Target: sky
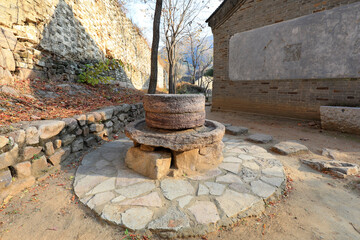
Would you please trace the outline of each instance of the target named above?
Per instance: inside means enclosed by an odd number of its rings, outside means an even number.
[[[146,11],[147,5],[140,0],[134,0],[130,1],[126,1],[125,6],[127,10],[127,15],[142,31],[145,37],[151,45],[152,39],[152,28],[153,20],[150,14]],[[203,33],[209,36],[212,35],[210,27],[206,23],[205,25],[205,20],[215,11],[217,7],[221,4],[222,0],[210,0],[210,2],[207,9],[202,10],[198,17],[199,22],[203,22],[205,26]]]

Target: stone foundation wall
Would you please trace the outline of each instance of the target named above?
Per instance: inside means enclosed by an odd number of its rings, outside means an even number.
[[[60,163],[67,159],[70,154],[78,152],[97,145],[113,133],[115,133],[124,128],[125,125],[139,118],[144,118],[144,113],[142,103],[130,105],[126,104],[107,108],[86,114],[58,120],[48,120],[22,123],[13,126],[18,129],[0,137],[0,203],[9,195],[21,190],[34,184],[35,180],[60,167]]]
[[[127,17],[116,0],[105,0],[101,1],[89,0],[8,0],[0,2],[0,84],[10,84],[14,77],[23,79],[40,77],[49,78],[57,78],[74,80],[85,64],[102,60],[106,57],[121,60],[125,66],[115,70],[110,74],[122,85],[139,89],[147,87],[150,74],[150,48],[138,29]],[[163,83],[163,69],[159,65],[159,84]]]
[[[346,107],[324,106],[320,106],[321,121],[321,125],[323,129],[339,131],[347,133],[356,134],[360,135],[360,107]]]
[[[332,0],[328,1],[316,0],[300,0],[296,1],[278,0],[272,1],[237,1],[238,3],[230,12],[221,19],[213,18],[210,22],[214,36],[214,70],[213,99],[212,110],[229,111],[246,111],[301,118],[320,119],[319,107],[322,105],[343,104],[360,105],[359,78],[348,79],[341,77],[337,78],[317,79],[285,79],[281,80],[277,79],[264,80],[260,79],[251,80],[232,81],[229,76],[229,45],[231,37],[238,33],[244,32],[270,25],[342,6],[342,5],[353,4],[359,0]],[[261,66],[258,67],[258,71],[261,71]],[[258,66],[253,66],[256,70]]]

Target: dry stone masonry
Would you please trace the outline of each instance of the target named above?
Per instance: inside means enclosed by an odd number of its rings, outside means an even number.
[[[61,163],[72,153],[78,152],[96,145],[112,133],[115,133],[122,129],[129,123],[144,116],[143,108],[141,103],[137,104],[125,104],[118,106],[109,107],[89,113],[59,120],[49,120],[29,122],[14,125],[17,130],[0,137],[0,202],[10,194],[32,185],[36,179],[43,176],[49,172],[59,168]]]
[[[124,67],[118,66],[107,73],[124,87],[134,87],[139,89],[147,86],[150,73],[150,48],[138,29],[125,15],[117,1],[113,0],[96,1],[92,0],[87,1],[63,0],[29,0],[25,1],[8,0],[0,2],[0,84],[10,84],[16,78],[24,79],[41,77],[55,79],[74,80],[86,63],[92,63],[102,60],[106,57],[122,60]],[[158,86],[164,87],[163,67],[159,64],[159,73]]]
[[[154,180],[137,173],[127,167],[125,161],[125,153],[134,145],[130,139],[121,139],[104,145],[85,156],[76,173],[74,184],[75,193],[84,204],[96,212],[102,219],[131,230],[140,231],[149,230],[163,237],[182,237],[200,235],[213,231],[223,226],[230,226],[243,217],[261,214],[265,207],[265,201],[272,200],[281,194],[285,186],[285,174],[281,162],[263,148],[256,146],[235,137],[227,136],[223,139],[225,146],[223,151],[224,159],[222,164],[204,173],[193,176],[166,177],[161,180]]]

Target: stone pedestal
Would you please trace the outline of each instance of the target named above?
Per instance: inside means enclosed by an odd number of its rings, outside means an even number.
[[[143,150],[139,147],[133,147],[128,150],[126,156],[125,161],[128,167],[136,172],[148,177],[152,179],[160,179],[167,175],[169,171],[171,163],[171,153],[166,151],[152,151]]]

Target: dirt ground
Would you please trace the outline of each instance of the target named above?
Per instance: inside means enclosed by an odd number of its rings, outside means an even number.
[[[360,239],[360,189],[356,187],[360,182],[360,177],[356,176],[345,179],[339,179],[316,171],[300,163],[299,157],[312,157],[313,155],[303,156],[286,157],[278,156],[284,165],[290,184],[289,193],[277,203],[269,205],[263,215],[257,218],[248,218],[241,220],[234,228],[221,229],[217,232],[192,239],[318,239]],[[10,202],[0,209],[0,239],[6,240],[11,239],[87,239],[126,239],[124,229],[114,226],[100,220],[88,209],[76,200],[72,188],[72,184],[76,168],[82,156],[74,156],[74,159],[63,165],[61,170],[50,175],[45,180],[13,197]],[[263,146],[268,148],[277,142],[285,140],[298,140],[308,147],[315,154],[321,155],[321,149],[326,148],[336,149],[347,154],[342,160],[360,164],[360,136],[339,133],[321,130],[314,122],[242,113],[207,112],[207,118],[235,125],[248,127],[251,133],[263,133],[273,135],[274,143]],[[157,239],[156,236],[139,236],[139,239]]]

